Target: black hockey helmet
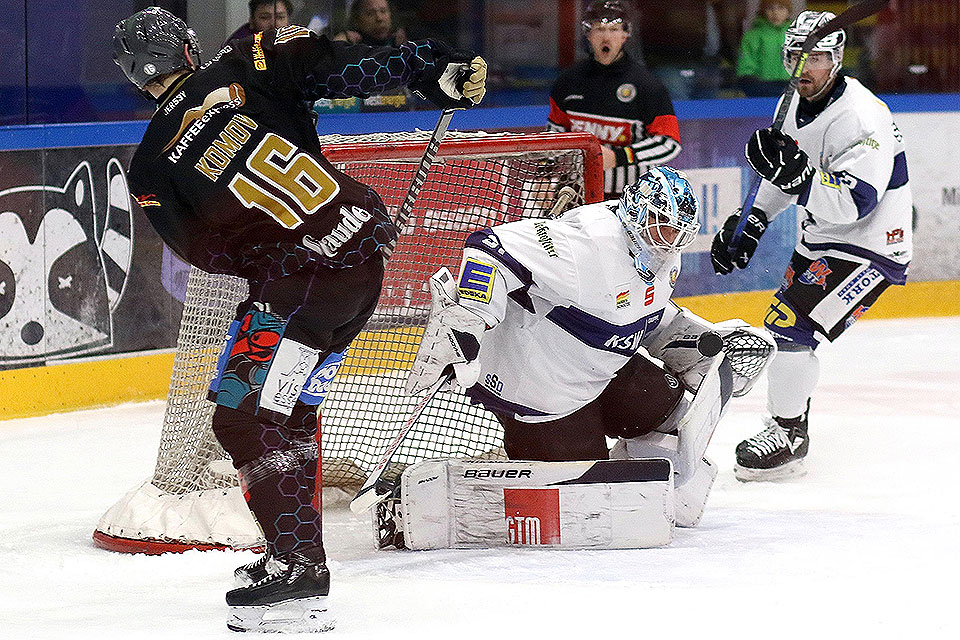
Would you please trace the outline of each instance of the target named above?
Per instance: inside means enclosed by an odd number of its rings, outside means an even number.
[[[141,90],[154,78],[179,70],[196,68],[199,63],[201,50],[195,32],[187,26],[185,22],[164,9],[157,7],[149,7],[118,23],[113,39],[114,51],[114,60],[129,80]]]
[[[619,0],[596,0],[589,5],[582,18],[581,25],[585,31],[589,31],[596,23],[605,24],[622,24],[625,31],[629,32],[631,27],[627,11]]]

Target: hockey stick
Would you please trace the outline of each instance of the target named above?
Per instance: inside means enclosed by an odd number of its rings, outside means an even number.
[[[350,503],[350,509],[355,513],[362,513],[375,505],[389,495],[391,487],[377,487],[391,459],[412,428],[419,420],[426,408],[437,394],[442,386],[452,380],[454,375],[452,372],[443,376],[432,385],[414,408],[410,415],[369,476]],[[378,492],[378,488],[383,490]]]
[[[772,129],[781,130],[794,95],[796,93],[800,78],[810,53],[819,41],[829,34],[853,24],[876,13],[888,5],[889,0],[867,0],[850,7],[846,10],[809,34],[802,45],[798,61],[794,69],[775,116]],[[728,251],[732,256],[739,243],[759,189],[762,179],[758,174],[754,174],[747,196],[741,209],[739,219],[728,246]]]
[[[559,191],[555,201],[551,208],[548,212],[545,217],[550,218],[554,218],[561,213],[562,213],[566,206],[577,197],[577,193],[571,186],[564,186]]]
[[[454,112],[461,109],[444,109],[437,122],[403,201],[400,206],[394,222],[398,230],[397,238],[387,245],[380,249],[385,263],[389,260],[396,246],[399,236],[410,217],[413,207],[426,180],[430,169],[434,161],[443,137],[446,133]]]

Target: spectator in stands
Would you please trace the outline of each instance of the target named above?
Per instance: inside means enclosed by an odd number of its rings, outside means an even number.
[[[248,37],[256,33],[289,25],[293,8],[291,0],[249,0],[249,20],[228,37],[226,41]]]
[[[388,0],[355,0],[349,9],[348,30],[334,35],[333,40],[347,41],[355,44],[360,43],[375,46],[397,46],[407,40],[404,29],[394,24],[392,8]]]
[[[782,93],[785,81],[789,80],[790,74],[783,65],[781,50],[783,46],[785,34],[790,25],[792,6],[791,0],[764,0],[761,4],[761,14],[756,17],[751,28],[745,32],[741,41],[740,53],[737,65],[737,76],[741,87],[748,96],[774,96]]]
[[[634,58],[623,48],[631,34],[631,24],[623,4],[616,0],[595,0],[585,13],[582,23],[592,54],[590,59],[579,62],[559,75],[551,91],[548,129],[555,131],[586,131],[594,134],[601,141],[605,174],[606,199],[614,199],[648,169],[665,163],[677,156],[681,150],[679,129],[670,96],[661,82],[640,59]]]

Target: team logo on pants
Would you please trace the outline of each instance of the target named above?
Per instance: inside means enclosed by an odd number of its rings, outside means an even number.
[[[827,261],[823,258],[819,258],[811,263],[807,270],[799,276],[798,280],[803,284],[810,285],[816,285],[826,290],[826,277],[833,272],[829,267]]]

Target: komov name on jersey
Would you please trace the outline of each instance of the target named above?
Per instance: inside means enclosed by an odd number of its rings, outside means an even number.
[[[369,212],[357,206],[351,206],[348,210],[347,206],[340,206],[340,212],[342,219],[332,231],[318,240],[309,235],[304,235],[302,241],[304,246],[329,258],[336,257],[338,250],[352,238],[372,216]]]
[[[217,137],[205,151],[194,167],[198,171],[213,182],[217,181],[223,172],[236,155],[252,137],[251,132],[256,130],[259,126],[254,120],[243,114],[238,113],[233,116]]]

